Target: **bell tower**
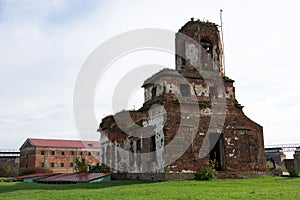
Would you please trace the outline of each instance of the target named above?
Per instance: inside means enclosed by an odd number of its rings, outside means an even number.
[[[198,20],[194,21],[192,17],[191,21],[187,22],[176,34],[175,47],[176,45],[176,69],[179,71],[191,71],[189,72],[204,71],[219,72],[223,77],[224,73],[222,63],[222,46],[220,38],[220,34],[218,29],[218,25],[210,22],[205,22]]]

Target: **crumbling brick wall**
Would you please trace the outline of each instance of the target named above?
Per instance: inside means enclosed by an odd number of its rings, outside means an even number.
[[[144,172],[164,174],[179,173],[194,173],[201,167],[207,167],[210,160],[216,160],[218,164],[217,170],[230,174],[234,172],[265,172],[265,160],[263,134],[262,126],[254,122],[245,115],[242,110],[243,106],[239,104],[235,97],[234,81],[224,75],[222,64],[222,49],[219,33],[216,24],[190,21],[181,28],[180,32],[187,35],[183,36],[178,33],[176,37],[176,70],[165,69],[155,74],[144,82],[145,103],[138,111],[123,111],[113,116],[109,116],[103,119],[99,127],[101,135],[101,162],[107,164],[116,172],[124,172],[139,173]],[[209,59],[202,60],[202,55],[207,55]],[[208,62],[210,58],[212,62]]]

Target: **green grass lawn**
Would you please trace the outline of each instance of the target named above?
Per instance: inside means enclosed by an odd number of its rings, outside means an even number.
[[[69,200],[74,199],[154,199],[202,199],[241,199],[245,200],[252,199],[300,199],[300,178],[266,177],[248,179],[220,179],[209,181],[181,180],[160,182],[154,182],[137,180],[115,181],[98,183],[63,185],[37,184],[33,183],[0,183],[0,199],[52,199],[65,199]]]

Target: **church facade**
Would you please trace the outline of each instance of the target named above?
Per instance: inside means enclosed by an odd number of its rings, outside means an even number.
[[[234,81],[224,75],[222,63],[222,46],[218,26],[214,23],[191,20],[184,25],[176,35],[176,69],[163,69],[146,80],[143,85],[145,100],[143,105],[140,109],[131,111],[123,111],[114,115],[103,118],[99,128],[101,137],[100,156],[100,162],[110,167],[118,178],[136,178],[161,180],[177,178],[193,178],[195,172],[201,168],[207,167],[213,161],[220,177],[231,177],[250,176],[263,173],[265,169],[265,160],[263,134],[263,127],[250,119],[243,113],[243,107],[238,102],[235,97]]]

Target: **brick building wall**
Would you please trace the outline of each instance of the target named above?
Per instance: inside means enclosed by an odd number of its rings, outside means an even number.
[[[55,147],[47,146],[36,146],[30,142],[29,138],[20,149],[20,160],[19,171],[21,174],[24,170],[29,169],[40,168],[49,170],[55,173],[71,173],[75,172],[75,160],[82,157],[86,159],[86,164],[93,166],[99,164],[99,145],[93,148],[89,148],[87,147],[83,148],[79,146],[80,147],[62,147],[57,147],[57,144]],[[48,142],[45,140],[45,144]]]

